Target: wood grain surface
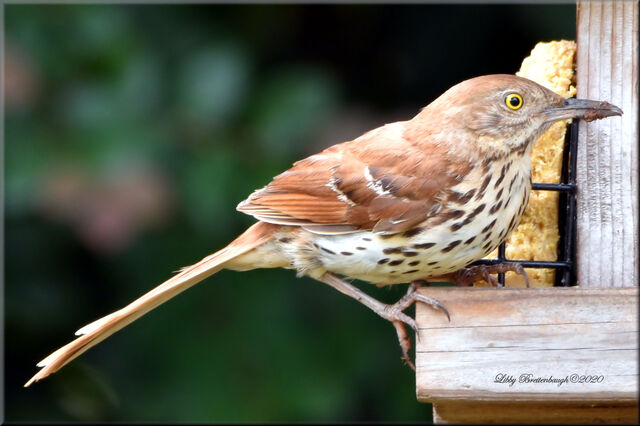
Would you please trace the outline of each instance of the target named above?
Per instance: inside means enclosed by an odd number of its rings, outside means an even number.
[[[616,1],[594,2],[578,2],[577,13],[577,97],[607,101],[621,107],[624,112],[623,116],[589,123],[580,121],[577,162],[577,274],[578,284],[585,287],[614,287],[637,286],[639,249],[638,230],[638,1]]]
[[[422,293],[440,301],[451,313],[451,323],[442,313],[420,303],[416,308],[416,317],[419,328],[419,338],[416,345],[417,397],[422,401],[558,402],[562,401],[637,402],[638,382],[638,288],[545,288],[515,289],[473,288],[469,289],[433,287],[421,289]]]

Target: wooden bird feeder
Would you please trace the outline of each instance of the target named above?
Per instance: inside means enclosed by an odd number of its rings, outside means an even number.
[[[419,329],[416,345],[416,392],[419,401],[434,404],[434,423],[638,423],[638,263],[639,255],[638,224],[638,4],[638,0],[621,2],[577,2],[577,89],[579,98],[606,100],[624,109],[622,119],[578,123],[577,155],[574,160],[576,185],[575,198],[576,243],[573,264],[576,286],[539,288],[457,288],[425,287],[421,293],[440,300],[452,315],[449,323],[443,315],[421,304],[416,306],[416,319]]]

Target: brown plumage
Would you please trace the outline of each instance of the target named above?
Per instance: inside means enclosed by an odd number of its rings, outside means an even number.
[[[124,308],[79,329],[77,339],[57,350],[38,364],[42,368],[25,386],[48,376],[85,351],[162,303],[221,269],[246,270],[265,267],[290,268],[324,282],[365,304],[396,327],[405,360],[412,365],[408,356],[409,342],[403,323],[415,328],[415,322],[401,311],[418,300],[449,313],[440,304],[415,292],[415,283],[410,286],[407,295],[394,305],[382,304],[340,278],[338,274],[379,284],[406,283],[454,273],[492,251],[519,222],[530,193],[529,149],[553,121],[574,117],[590,120],[622,114],[620,109],[607,103],[563,98],[529,80],[509,75],[490,75],[467,80],[451,88],[410,120],[386,125],[366,133],[355,140],[338,144],[296,163],[238,206],[238,210],[256,217],[259,221],[226,247],[182,271]]]

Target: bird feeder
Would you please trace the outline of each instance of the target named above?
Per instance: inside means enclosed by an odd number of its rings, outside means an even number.
[[[638,419],[638,207],[638,2],[577,2],[577,91],[580,98],[605,100],[621,107],[625,114],[620,119],[592,122],[573,122],[567,134],[561,183],[554,185],[533,183],[533,190],[561,192],[559,222],[561,232],[557,262],[524,261],[523,266],[556,269],[556,286],[543,288],[459,288],[425,287],[420,292],[442,302],[451,313],[451,321],[429,307],[418,304],[415,315],[419,330],[416,340],[416,393],[419,401],[433,403],[435,423],[636,423]],[[503,245],[496,261],[518,261],[522,259],[506,259]]]

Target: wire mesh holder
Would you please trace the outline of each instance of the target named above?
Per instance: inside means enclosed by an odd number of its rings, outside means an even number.
[[[576,279],[576,163],[578,132],[578,120],[574,119],[567,129],[563,153],[561,178],[561,182],[557,184],[541,183],[532,183],[532,190],[543,191],[555,191],[560,192],[558,208],[558,223],[559,235],[557,261],[543,261],[516,259],[506,259],[506,241],[499,245],[497,258],[493,259],[482,259],[473,263],[472,265],[490,265],[504,263],[518,263],[527,268],[546,268],[556,270],[554,286],[566,287],[575,285]],[[501,286],[505,284],[505,273],[498,273],[498,280]]]

